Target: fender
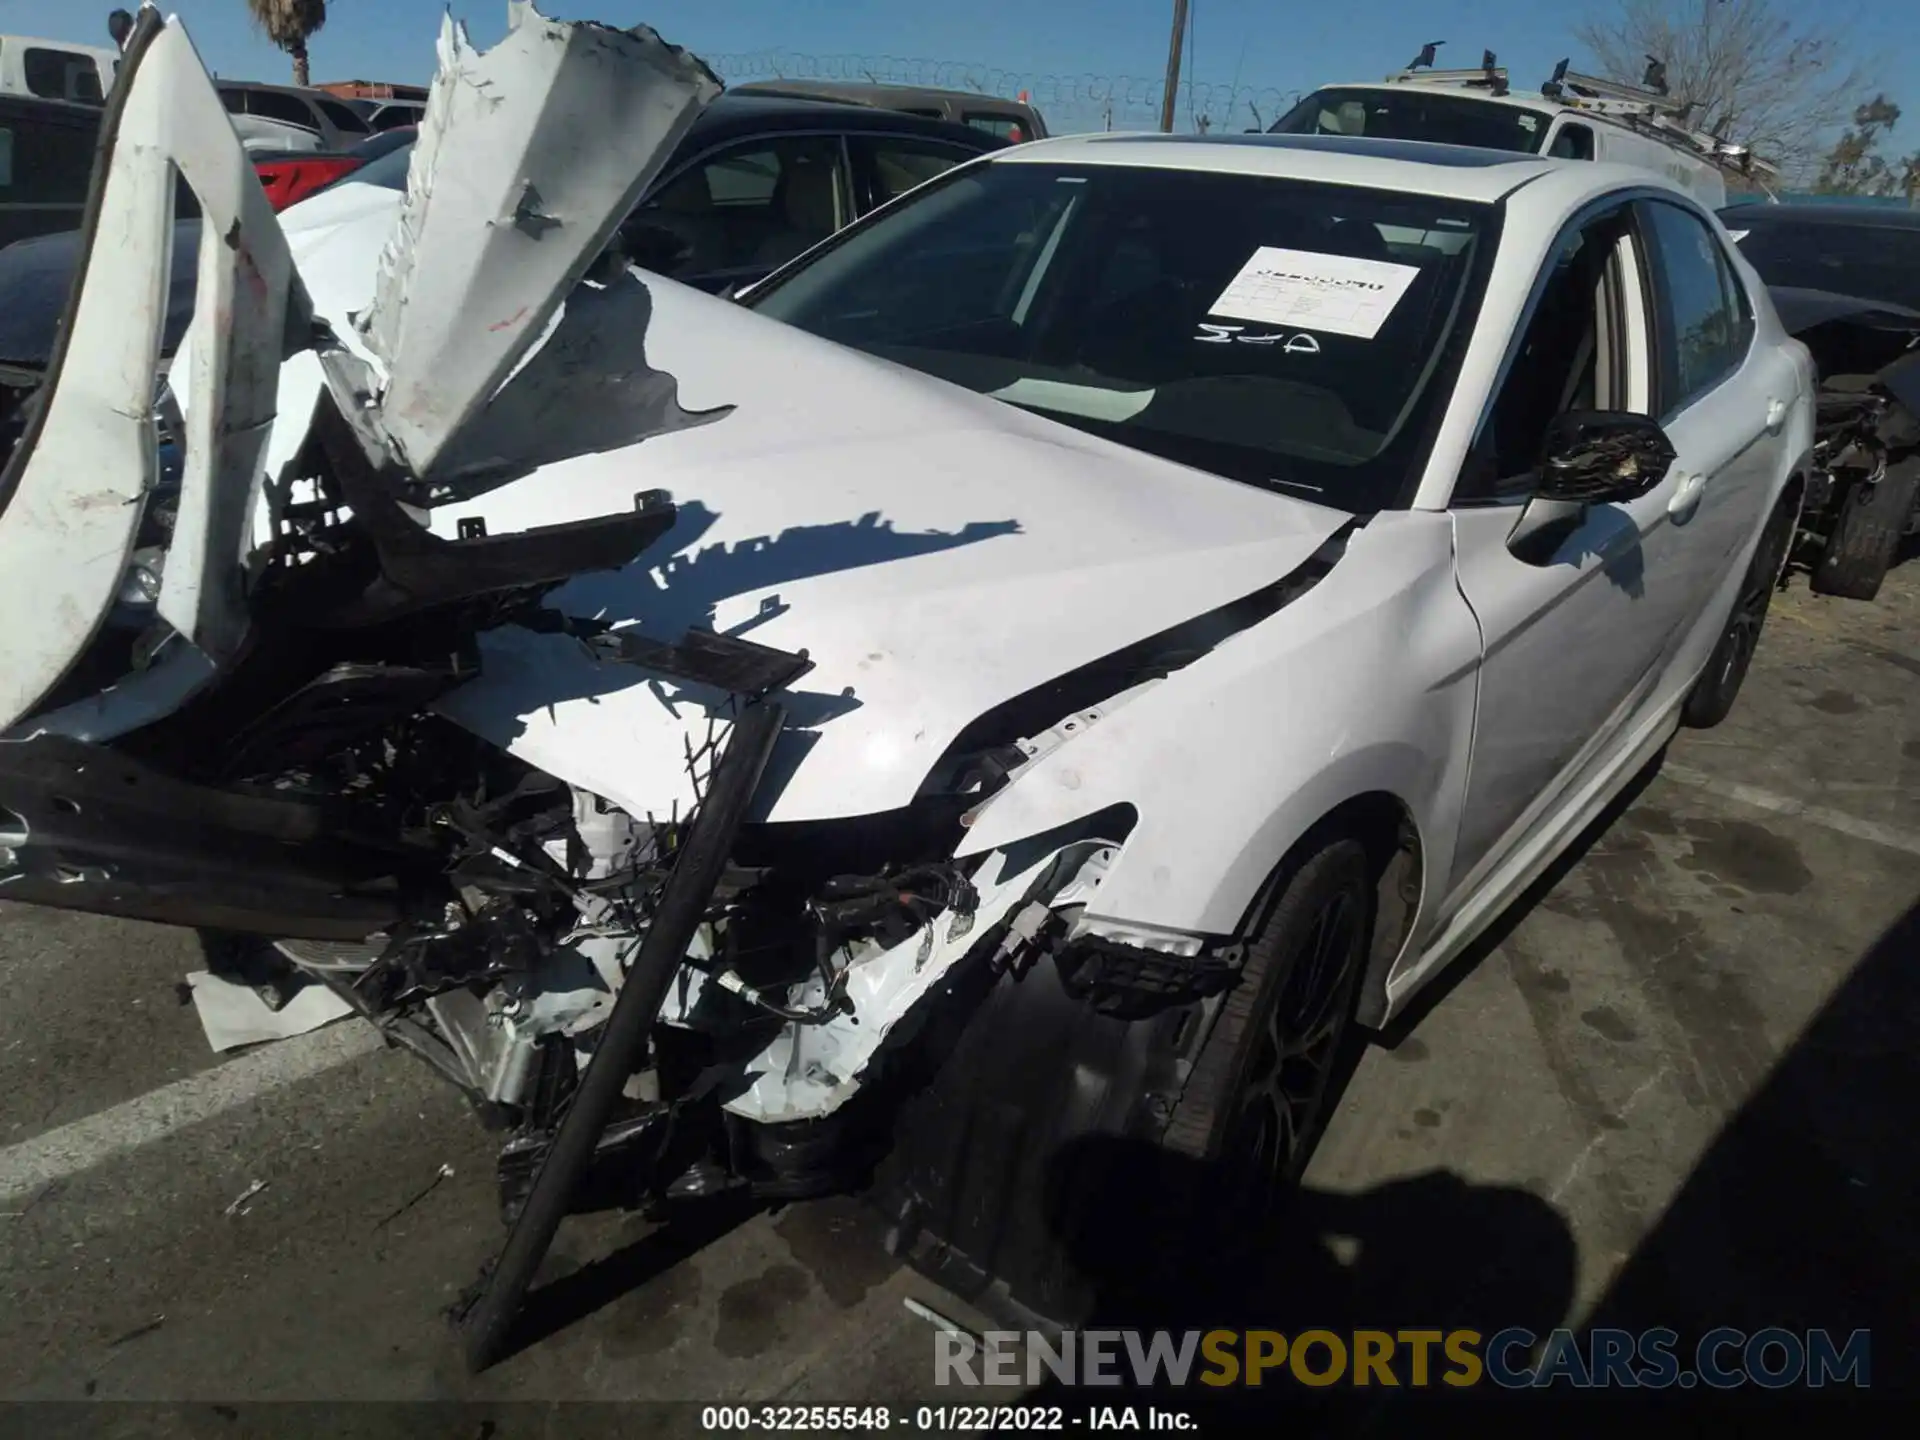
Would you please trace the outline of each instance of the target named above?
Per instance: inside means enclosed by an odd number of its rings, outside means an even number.
[[[1235,932],[1275,864],[1300,837],[1340,804],[1363,795],[1386,792],[1407,809],[1422,840],[1427,874],[1449,874],[1465,784],[1481,637],[1454,581],[1451,527],[1445,515],[1395,511],[1374,517],[1358,531],[1329,577],[1293,604],[1136,698],[1030,766],[977,813],[960,855],[982,853],[1116,805],[1131,805],[1141,817],[1089,907],[1089,919],[1192,934],[1223,935]]]

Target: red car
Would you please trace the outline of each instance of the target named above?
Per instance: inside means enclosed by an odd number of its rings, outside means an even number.
[[[258,154],[254,158],[255,169],[274,211],[279,212],[389,152],[411,142],[417,127],[407,126],[381,132],[345,150],[326,152],[298,152]]]

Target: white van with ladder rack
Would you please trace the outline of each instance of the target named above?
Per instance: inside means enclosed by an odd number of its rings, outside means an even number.
[[[1269,133],[1343,135],[1444,143],[1573,159],[1612,161],[1655,171],[1682,187],[1709,209],[1725,205],[1729,178],[1741,189],[1769,192],[1780,176],[1777,167],[1724,138],[1693,126],[1695,106],[1667,94],[1663,65],[1650,63],[1644,86],[1634,86],[1571,72],[1563,59],[1539,92],[1512,92],[1505,69],[1488,50],[1479,69],[1430,69],[1433,45],[1423,49],[1416,65],[1373,84],[1334,84],[1314,90],[1269,127]]]

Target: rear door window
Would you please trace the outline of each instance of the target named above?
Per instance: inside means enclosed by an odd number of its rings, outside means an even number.
[[[1583,160],[1592,160],[1594,156],[1594,134],[1587,126],[1568,122],[1556,133],[1548,151],[1550,157]]]
[[[1659,416],[1665,421],[1723,381],[1741,364],[1751,327],[1735,294],[1729,291],[1729,263],[1713,233],[1704,221],[1679,205],[1651,200],[1640,205],[1643,229],[1649,242],[1659,360]]]
[[[875,208],[940,175],[972,156],[972,152],[955,145],[917,138],[849,136],[857,168],[863,172],[868,199],[866,208]]]
[[[103,100],[98,67],[92,57],[78,52],[45,47],[29,46],[22,53],[23,75],[30,93],[40,97],[98,104]]]
[[[962,114],[963,124],[1013,143],[1018,143],[1030,138],[1025,128],[1017,118],[999,114],[973,112]]]
[[[337,129],[350,135],[368,134],[369,127],[365,119],[350,107],[333,100],[316,99],[314,103],[330,123]]]
[[[741,142],[700,160],[652,195],[622,230],[631,255],[642,267],[679,278],[771,270],[832,234],[852,218],[851,184],[839,135],[778,137]]]
[[[298,126],[310,130],[318,130],[314,113],[305,102],[297,97],[273,91],[256,91],[247,92],[247,112],[253,115]]]

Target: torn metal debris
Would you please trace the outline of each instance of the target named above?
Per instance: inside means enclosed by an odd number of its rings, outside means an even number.
[[[360,329],[386,371],[379,419],[398,459],[418,478],[434,477],[448,443],[500,389],[632,209],[703,107],[721,92],[721,82],[698,60],[642,25],[630,31],[547,19],[524,0],[512,0],[507,38],[488,52],[476,52],[452,16],[443,17],[437,70],[410,165],[407,197]]]

